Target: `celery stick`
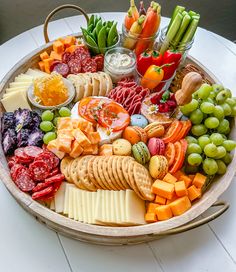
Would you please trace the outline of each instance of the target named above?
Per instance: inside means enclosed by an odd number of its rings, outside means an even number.
[[[180,28],[183,17],[181,13],[179,12],[178,12],[174,19],[172,24],[166,35],[166,37],[164,41],[160,50],[160,53],[163,54],[169,47],[170,42],[173,40],[179,29]]]
[[[199,21],[199,19],[193,19],[190,24],[180,43],[179,45],[180,49],[181,47],[185,47],[186,43],[189,43],[193,38],[197,28]]]
[[[171,43],[171,44],[174,50],[175,48],[176,50],[176,45],[177,47],[179,43],[183,37],[186,30],[189,25],[189,24],[191,20],[191,16],[188,15],[188,12],[183,18],[180,28],[178,32]]]
[[[188,13],[191,17],[195,15],[196,15],[198,14],[194,11],[190,10]]]
[[[176,16],[179,12],[182,13],[185,9],[185,7],[181,6],[179,6],[177,5],[174,10],[172,15],[171,20],[168,26],[167,32],[168,32]]]
[[[181,14],[184,16],[189,14],[188,13],[188,12],[184,10]]]

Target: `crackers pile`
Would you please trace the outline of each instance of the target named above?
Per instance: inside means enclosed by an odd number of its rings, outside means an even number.
[[[151,187],[153,182],[148,170],[143,166],[135,161],[134,158],[127,156],[95,156],[90,155],[86,156],[82,156],[75,159],[68,157],[63,158],[61,162],[61,172],[64,174],[67,181],[75,184],[80,189],[91,191],[97,191],[98,189],[107,190],[121,190],[132,189],[142,199],[151,201],[154,199],[154,195],[151,191]]]
[[[103,72],[92,73],[86,72],[88,73],[72,74],[68,75],[67,79],[69,79],[73,84],[76,90],[76,95],[74,101],[76,102],[80,100],[85,97],[94,96],[106,96],[108,93],[113,87],[112,81],[110,76],[107,73]]]

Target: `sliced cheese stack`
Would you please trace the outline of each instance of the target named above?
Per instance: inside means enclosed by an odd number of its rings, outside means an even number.
[[[39,70],[28,69],[26,73],[25,74],[21,74],[14,79],[14,82],[9,83],[9,88],[6,88],[6,92],[1,100],[1,102],[7,112],[12,112],[19,108],[26,109],[31,109],[27,99],[27,90],[32,83],[34,78],[41,77],[49,74],[44,73]]]
[[[55,206],[52,204],[51,208],[55,210],[56,212],[64,214],[70,218],[78,221],[91,224],[124,226],[145,224],[144,216],[145,214],[145,202],[136,195],[134,191],[130,190],[113,191],[105,190],[99,190],[96,192],[91,192],[79,189],[72,184],[66,183],[64,182],[58,191],[55,196]]]

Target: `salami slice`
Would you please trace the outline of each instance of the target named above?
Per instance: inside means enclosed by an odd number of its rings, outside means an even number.
[[[54,168],[58,166],[59,162],[59,160],[54,154],[47,151],[42,152],[39,156],[35,158],[35,161],[42,161],[46,163],[50,171]]]
[[[97,71],[97,64],[95,60],[90,58],[86,58],[88,59],[84,59],[82,62],[82,72],[85,73],[85,72],[89,72],[93,73]]]
[[[104,66],[104,56],[101,54],[96,56],[95,55],[94,59],[97,65],[97,71],[102,71]]]
[[[50,186],[59,183],[57,182],[61,183],[65,178],[63,174],[58,174],[58,175],[45,179],[45,182],[38,183],[33,190],[33,192],[36,192],[41,191],[41,190]]]
[[[37,157],[37,156],[43,152],[43,149],[39,147],[33,146],[28,146],[24,148],[24,151],[27,156],[33,159]]]
[[[54,68],[56,65],[61,63],[61,61],[57,60],[53,61],[53,62],[50,67],[50,71],[51,73],[54,69]]]
[[[49,194],[54,190],[53,186],[50,186],[40,191],[36,192],[32,194],[32,199],[37,200],[39,200],[45,197],[45,196]]]
[[[25,154],[24,147],[20,147],[22,148],[17,148],[14,153],[14,154],[17,158],[20,163],[26,163],[26,164],[32,161],[32,160],[29,156]]]
[[[64,52],[62,55],[62,62],[67,64],[70,59],[71,55],[71,53],[69,52]]]
[[[19,162],[16,156],[11,156],[13,157],[9,158],[8,163],[8,167],[11,169],[14,165],[19,163]]]
[[[79,56],[81,60],[83,60],[91,58],[90,54],[87,48],[83,46],[79,46],[74,52],[74,55]]]
[[[16,164],[11,168],[10,173],[11,176],[13,181],[16,181],[17,177],[19,172],[25,169],[27,169],[26,167],[20,164]]]
[[[68,64],[70,71],[71,74],[77,74],[81,72],[81,61],[78,59],[71,59],[68,63]]]
[[[29,169],[32,175],[33,180],[36,181],[42,181],[46,179],[48,177],[50,170],[46,162],[42,161],[35,161],[29,165]]]
[[[59,174],[60,171],[58,167],[57,167],[53,169],[52,169],[49,174],[48,177],[48,178],[56,175]]]
[[[30,175],[28,172],[29,171],[22,171],[17,177],[16,184],[19,189],[24,192],[29,192],[33,190],[35,186],[35,184]]]
[[[64,77],[67,77],[70,71],[68,65],[65,63],[57,63],[59,64],[55,65],[54,69],[52,70],[58,73]]]

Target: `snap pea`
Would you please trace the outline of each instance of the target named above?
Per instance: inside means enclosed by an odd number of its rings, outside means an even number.
[[[96,27],[96,23],[97,24],[100,19],[101,21],[101,17],[96,15],[94,20],[94,24]]]
[[[87,31],[90,32],[92,32],[93,28],[94,30],[94,26],[95,25],[91,24],[87,27]]]
[[[108,47],[114,45],[114,38],[117,37],[118,37],[117,26],[117,22],[115,23],[113,22],[112,28],[111,26],[109,33],[108,34],[107,41],[107,45]]]
[[[106,27],[107,36],[109,34],[110,28],[111,27]]]
[[[96,25],[95,29],[96,31],[96,32],[97,37],[99,33],[103,26],[102,21],[103,20],[99,20]]]
[[[96,39],[94,40],[97,40],[96,28],[94,28],[92,32],[92,36]]]
[[[98,54],[100,53],[98,47],[98,46],[95,40],[90,35],[86,35],[86,40],[89,46],[91,51],[93,51],[94,54]]]
[[[111,28],[114,22],[115,21],[108,21],[107,24],[108,27]]]
[[[85,37],[86,42],[87,40],[86,36],[89,35],[89,32],[85,29],[81,27],[81,29],[84,39]]]
[[[106,46],[107,35],[106,32],[106,27],[103,26],[99,32],[97,42],[98,40],[98,46],[101,52],[101,53],[105,53],[104,50],[104,49]]]
[[[96,16],[92,15],[91,15],[89,19],[88,26],[92,25],[93,24],[94,26],[94,17]]]

